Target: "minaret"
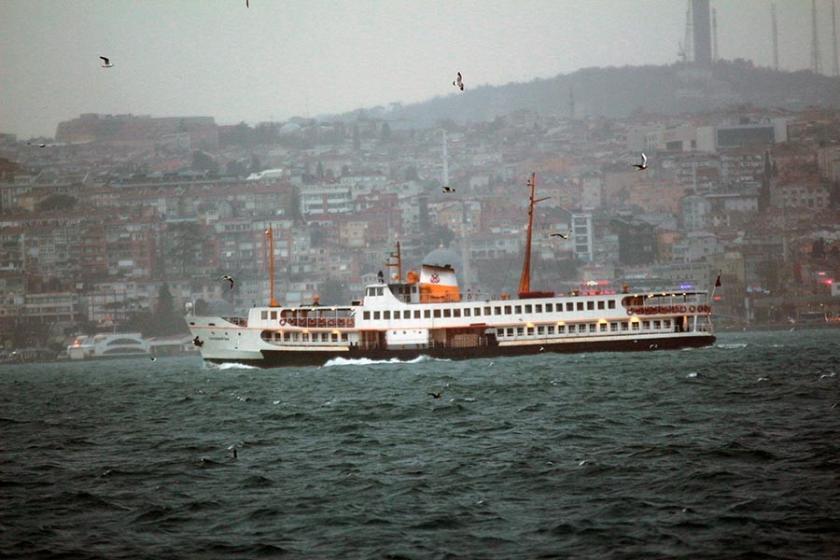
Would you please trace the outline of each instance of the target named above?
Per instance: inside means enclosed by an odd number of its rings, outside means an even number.
[[[779,70],[778,36],[777,22],[776,13],[776,6],[774,2],[771,6],[772,37],[773,68],[777,71]]]
[[[442,130],[442,157],[443,161],[442,178],[442,186],[449,186],[448,158],[447,143],[447,134],[446,130]]]
[[[816,0],[812,0],[812,33],[811,56],[811,69],[814,73],[819,74],[822,72],[821,61],[818,36]]]

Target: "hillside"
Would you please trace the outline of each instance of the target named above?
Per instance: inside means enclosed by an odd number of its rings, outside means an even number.
[[[575,117],[592,116],[623,117],[637,111],[664,114],[688,113],[711,110],[739,104],[747,104],[759,107],[778,107],[797,110],[812,105],[840,108],[840,79],[817,75],[809,71],[785,72],[753,66],[749,61],[719,61],[705,70],[683,62],[667,66],[589,68],[548,79],[536,79],[527,83],[512,83],[500,86],[483,86],[418,103],[386,109],[379,107],[364,109],[365,114],[404,122],[407,126],[427,127],[442,119],[460,121],[485,121],[521,109],[565,116],[570,114],[570,90],[575,96]],[[359,111],[338,116],[345,119],[354,119]]]

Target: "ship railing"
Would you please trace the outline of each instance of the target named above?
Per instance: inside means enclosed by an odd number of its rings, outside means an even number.
[[[286,319],[286,324],[292,326],[310,328],[353,328],[355,323],[353,317],[340,317],[338,318],[290,318]]]

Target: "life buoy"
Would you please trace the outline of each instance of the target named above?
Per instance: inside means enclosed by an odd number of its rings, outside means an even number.
[[[287,323],[286,319],[282,318],[279,321],[279,325],[281,326],[285,326]]]
[[[697,309],[694,305],[690,305],[688,309],[689,309],[689,313],[695,313]]]
[[[632,316],[633,314],[633,312],[630,308],[626,309],[626,313],[628,316]]]

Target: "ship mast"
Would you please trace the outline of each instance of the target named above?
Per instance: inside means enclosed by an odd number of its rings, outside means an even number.
[[[268,257],[269,279],[269,306],[274,307],[278,306],[275,296],[275,264],[274,257],[273,234],[271,226],[269,226],[265,233],[266,238],[268,245]]]
[[[524,297],[531,292],[530,287],[530,274],[532,237],[533,217],[535,205],[540,202],[546,200],[551,197],[535,199],[535,191],[536,183],[535,174],[533,171],[527,184],[530,189],[529,199],[527,232],[524,262],[519,284],[519,298]]]
[[[402,270],[400,242],[398,240],[396,243],[396,252],[392,252],[389,254],[389,258],[384,265],[389,268],[397,268],[397,282],[400,283],[402,282]],[[394,259],[393,261],[390,259]]]

